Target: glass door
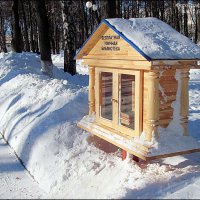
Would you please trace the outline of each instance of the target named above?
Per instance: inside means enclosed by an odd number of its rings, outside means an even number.
[[[135,129],[135,75],[120,74],[122,75],[120,75],[119,94],[120,103],[119,106],[119,124],[133,130]]]
[[[139,99],[140,95],[140,75],[139,71],[124,70],[114,69],[110,69],[96,68],[95,86],[96,116],[96,120],[100,123],[110,127],[127,135],[132,136],[139,135],[139,118],[140,112],[139,114],[140,103]]]
[[[113,71],[108,69],[96,68],[95,71],[95,102],[96,109],[95,107],[96,113],[96,121],[101,124],[103,124],[112,128],[114,128],[114,122],[113,124],[114,114],[114,107],[113,102],[114,104],[113,97],[114,88],[113,84],[115,76],[115,72],[114,74]]]
[[[100,75],[100,92],[101,90],[100,100],[101,104],[100,105],[100,111],[101,117],[106,119],[108,120],[112,120],[113,118],[113,107],[112,103],[113,89],[113,74],[110,72],[101,72]]]

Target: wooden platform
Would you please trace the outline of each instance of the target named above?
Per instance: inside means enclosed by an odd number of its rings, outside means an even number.
[[[200,152],[200,148],[188,149],[170,153],[164,153],[160,154],[159,150],[157,155],[155,152],[152,156],[150,152],[153,147],[152,146],[144,145],[142,142],[135,140],[129,136],[125,135],[124,134],[120,132],[100,124],[98,124],[93,121],[87,116],[86,116],[77,124],[78,126],[79,127],[101,138],[130,153],[146,161],[162,158],[175,156],[180,155],[188,154],[198,152]]]

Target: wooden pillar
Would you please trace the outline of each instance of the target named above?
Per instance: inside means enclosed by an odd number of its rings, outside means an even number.
[[[151,142],[153,133],[154,133],[157,139],[158,139],[158,131],[159,113],[159,71],[153,70],[155,71],[150,71],[146,73],[145,74],[145,81],[149,82],[148,83],[148,88],[147,107],[147,122],[146,120],[147,128],[146,132],[147,130],[146,140]]]
[[[91,66],[89,68],[89,94],[88,98],[89,104],[89,115],[91,116],[94,111],[95,113],[95,92],[94,88],[95,84],[95,68]]]
[[[188,135],[188,118],[189,102],[189,94],[188,89],[189,73],[189,69],[182,69],[180,72],[181,83],[181,87],[180,102],[180,123],[183,128],[183,135],[186,136]]]

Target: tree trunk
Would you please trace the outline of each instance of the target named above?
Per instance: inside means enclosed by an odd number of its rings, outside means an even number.
[[[0,8],[0,50],[4,52],[5,53],[7,53],[6,43],[6,39],[5,32],[6,32],[4,27],[5,23],[5,19],[4,19]]]
[[[185,36],[189,37],[188,36],[188,17],[187,10],[187,6],[185,6],[184,9],[184,32]],[[187,4],[188,4],[188,0],[185,0],[184,3]]]
[[[101,22],[101,19],[100,18],[97,10],[94,11],[93,9],[92,14],[94,14],[95,17],[93,17],[93,28],[95,26],[95,20],[96,20],[97,24],[99,24]],[[95,4],[95,0],[92,0],[92,4]],[[94,19],[96,19],[94,20]],[[92,10],[92,9],[91,9]]]
[[[53,66],[51,58],[50,38],[49,33],[49,27],[47,15],[45,4],[45,2],[44,0],[42,1],[34,1],[36,9],[38,26],[39,38],[39,43],[41,58],[41,68],[43,73],[51,77],[53,76]]]
[[[21,53],[23,48],[22,42],[21,31],[19,24],[19,20],[18,7],[18,0],[14,0],[13,3],[12,7],[13,17],[13,38],[11,43],[12,47],[12,49],[14,52]]]
[[[198,10],[196,6],[195,9],[195,38],[194,36],[195,40],[195,43],[197,43],[198,39]]]
[[[83,18],[83,24],[84,28],[83,32],[85,33],[84,36],[84,41],[89,37],[88,24],[87,19],[87,15],[85,11],[85,2],[82,0],[80,0],[80,3],[82,7],[82,10],[83,14],[82,12]]]
[[[117,3],[118,3],[118,0],[101,0],[100,3],[101,7],[100,5],[101,13],[101,19],[112,18],[116,18],[116,15],[117,11],[115,10],[119,9],[119,7]]]
[[[28,36],[28,32],[27,23],[25,11],[24,6],[24,1],[22,0],[20,2],[21,4],[23,17],[24,25],[24,31],[25,35],[24,33],[25,43],[25,51],[28,51],[29,53],[30,49],[30,46]]]
[[[160,5],[160,18],[163,22],[164,18],[165,4],[165,1],[163,0],[161,0],[160,3],[159,7]]]
[[[180,26],[179,13],[178,7],[175,5],[179,2],[177,0],[173,0],[175,1],[172,3],[174,3],[175,17],[175,28],[179,33],[180,31]]]
[[[196,17],[197,21],[197,42],[200,42],[200,8],[197,12],[197,19]]]
[[[152,12],[152,16],[158,18],[159,16],[158,6],[157,3],[159,2],[155,1],[151,1],[152,9],[153,7]]]
[[[59,54],[60,52],[60,34],[58,26],[56,26],[55,34],[56,38],[55,36],[56,40],[55,38],[56,44],[55,42],[56,50],[56,54]]]
[[[30,48],[32,52],[35,52],[35,48],[33,36],[33,27],[32,16],[31,3],[32,2],[28,1],[28,10],[29,16],[30,30]]]
[[[64,35],[64,45],[65,43],[64,52],[64,71],[70,73],[71,75],[75,75],[76,73],[76,63],[74,59],[74,58],[76,51],[76,42],[75,31],[74,16],[76,9],[75,11],[76,6],[76,2],[75,2],[71,0],[66,0],[68,1],[63,0],[62,2],[61,0],[62,10],[63,23]]]
[[[116,0],[116,18],[120,18],[121,17],[120,6],[120,0]]]
[[[116,6],[117,3],[117,0],[113,0],[113,1],[108,0],[108,18],[116,18],[116,12],[117,6],[116,8],[117,4]]]
[[[149,15],[147,5],[147,0],[144,1],[145,9],[145,17],[148,17]]]

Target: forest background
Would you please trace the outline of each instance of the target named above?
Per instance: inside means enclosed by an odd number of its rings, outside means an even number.
[[[76,64],[74,58],[76,52],[95,29],[102,19],[111,18],[122,18],[126,19],[131,18],[154,17],[158,18],[170,25],[178,31],[191,39],[195,43],[200,43],[200,4],[199,0],[114,0],[62,0],[58,1],[48,0],[0,0],[0,52],[8,52],[8,44],[11,40],[11,48],[13,52],[21,53],[22,52],[34,52],[40,54],[41,62],[41,66],[43,73],[53,77],[53,66],[51,58],[51,54],[59,54],[63,49],[64,53],[64,71],[68,72],[72,75],[76,74]]]

